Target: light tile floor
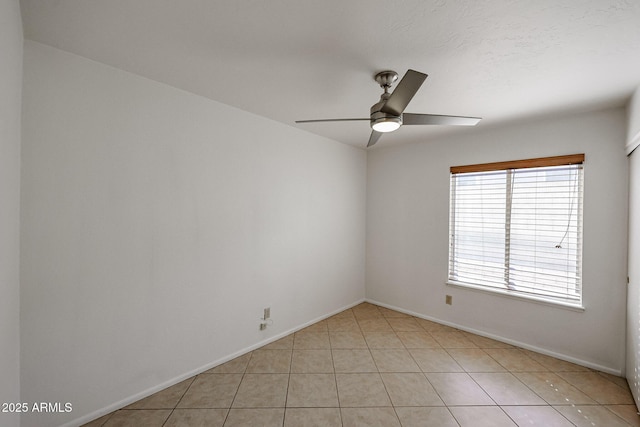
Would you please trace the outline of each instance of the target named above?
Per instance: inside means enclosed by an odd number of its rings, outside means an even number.
[[[87,424],[92,427],[254,426],[271,427],[340,426],[393,427],[501,426],[592,427],[640,426],[640,421],[626,380],[560,360],[367,303],[355,307],[157,393]]]

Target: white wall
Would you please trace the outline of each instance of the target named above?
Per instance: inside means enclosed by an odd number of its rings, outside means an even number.
[[[623,108],[516,124],[494,129],[483,129],[481,124],[471,132],[419,144],[373,149],[368,153],[367,214],[367,299],[508,340],[620,374],[624,370],[627,225],[627,162],[624,151],[625,131],[625,112]],[[585,172],[583,270],[584,301],[585,311],[580,312],[444,285],[447,278],[449,187],[449,166],[552,156],[575,153],[586,153]],[[453,295],[453,306],[445,305],[445,294]]]
[[[21,101],[23,40],[20,10],[18,0],[0,0],[0,203],[2,207],[0,211],[0,402],[20,402],[20,346],[19,313],[20,291],[19,285],[20,175]],[[0,412],[0,425],[10,427],[19,425],[20,419],[19,415]]]
[[[639,263],[640,257],[640,153],[637,148],[629,157],[630,167],[629,208],[629,238],[628,261],[628,274],[629,280],[627,302],[627,349],[626,372],[627,379],[635,399],[637,405],[640,409],[640,267]],[[628,110],[629,116],[629,129],[627,141],[629,152],[632,143],[640,134],[640,86],[630,101]]]
[[[74,424],[161,387],[318,318],[364,299],[366,151],[350,147],[73,55],[29,41],[25,45],[22,201],[22,399],[29,401],[71,402],[73,413],[26,417],[30,426]],[[270,306],[274,324],[262,333],[257,329],[263,307]]]

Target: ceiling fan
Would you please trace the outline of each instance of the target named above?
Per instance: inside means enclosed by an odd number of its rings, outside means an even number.
[[[471,117],[426,114],[404,113],[404,110],[423,83],[427,75],[409,68],[392,93],[388,91],[398,78],[398,74],[394,71],[388,70],[377,73],[374,78],[384,91],[379,101],[371,107],[369,118],[323,119],[295,121],[299,123],[345,121],[370,121],[372,130],[367,147],[373,146],[379,139],[383,133],[395,131],[403,125],[461,125],[472,126],[477,124],[482,118]]]

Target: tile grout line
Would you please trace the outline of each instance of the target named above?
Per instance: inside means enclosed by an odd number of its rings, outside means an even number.
[[[248,369],[250,363],[253,357],[254,353],[253,351],[252,351],[246,365],[243,370],[242,375],[239,382],[237,387],[226,414],[224,420],[222,424],[224,426],[227,422],[229,418],[230,413],[241,386],[242,382],[244,379]]]
[[[378,375],[382,383],[390,403],[399,425],[402,424],[399,417],[395,406],[387,387],[387,385],[382,377],[382,373],[380,371],[378,364],[373,356],[373,353],[371,352],[371,348],[365,337],[365,343],[367,344],[367,348],[369,352],[376,367]],[[397,339],[399,339],[393,328],[386,318],[383,315],[382,319],[383,318],[392,330]],[[366,336],[363,330],[362,332],[363,337]]]
[[[333,350],[330,343],[330,352],[331,360],[333,371],[333,375],[334,381],[336,388],[336,396],[338,404],[338,415],[340,419],[340,426],[343,426],[342,407],[340,400],[340,395],[338,390],[337,381],[337,375],[333,353],[334,348]],[[327,328],[329,332],[329,325],[327,322]],[[351,309],[348,310],[351,311]],[[357,324],[357,319],[356,322]]]
[[[283,427],[284,427],[285,422],[286,418],[288,401],[288,395],[290,387],[291,381],[292,368],[293,360],[293,354],[295,347],[295,333],[294,335],[294,341],[292,344],[291,352],[289,361],[288,376],[287,387],[285,393],[285,399],[283,411],[282,426]]]
[[[175,410],[182,400],[195,381],[197,375],[192,377],[191,381],[188,386],[177,401],[166,419],[163,423],[162,426],[164,427],[167,423],[173,414]]]

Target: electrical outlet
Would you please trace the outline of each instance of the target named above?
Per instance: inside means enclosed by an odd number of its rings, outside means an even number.
[[[270,318],[270,307],[268,307],[264,309],[264,314],[263,319],[266,320]]]
[[[450,295],[446,295],[445,301],[447,305],[452,305],[452,296]]]
[[[267,324],[264,320],[262,323],[261,321],[259,328],[261,331],[266,329],[267,328]]]

